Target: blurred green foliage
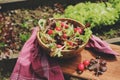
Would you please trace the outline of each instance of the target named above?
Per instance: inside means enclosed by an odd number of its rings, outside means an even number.
[[[24,43],[30,36],[30,34],[29,33],[23,34],[25,33],[20,33],[20,36],[19,36],[22,42]]]
[[[77,20],[82,23],[85,24],[89,22],[90,24],[91,22],[91,28],[101,29],[102,27],[110,25],[113,25],[120,20],[120,0],[109,0],[108,2],[104,3],[103,2],[99,3],[86,2],[84,3],[79,3],[75,5],[69,5],[65,10],[64,14],[54,14],[54,17],[57,18],[71,18]]]

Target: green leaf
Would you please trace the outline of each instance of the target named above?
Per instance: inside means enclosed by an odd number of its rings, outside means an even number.
[[[70,36],[75,32],[73,31],[74,29],[73,25],[68,24],[69,28],[69,29],[70,30],[66,29],[66,33],[69,37]]]
[[[45,23],[46,25],[46,20],[44,19],[40,19],[38,22],[39,28],[40,26],[41,31],[44,31]]]
[[[28,26],[28,23],[27,22],[23,22],[21,25],[21,27],[26,28],[27,30]]]
[[[27,34],[20,33],[20,36],[19,36],[22,42],[26,42],[27,40],[30,36],[31,35],[27,33]]]
[[[3,42],[0,43],[0,48],[4,47],[5,45],[5,43]]]

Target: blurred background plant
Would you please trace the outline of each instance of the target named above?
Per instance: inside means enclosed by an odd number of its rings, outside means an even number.
[[[82,23],[84,24],[89,23],[91,23],[91,28],[93,28],[99,30],[103,27],[109,27],[109,25],[113,25],[119,21],[120,17],[119,18],[120,14],[120,12],[119,14],[120,9],[118,5],[119,5],[120,1],[113,2],[116,1],[114,0],[114,1],[110,0],[110,2],[106,2],[106,4],[102,2],[100,3],[90,3],[92,2],[79,3],[75,5],[71,5],[67,6],[67,7],[64,12],[64,14],[54,14],[54,17],[57,18],[63,17],[70,18],[77,20]]]

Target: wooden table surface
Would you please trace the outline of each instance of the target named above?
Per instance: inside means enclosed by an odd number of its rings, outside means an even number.
[[[91,71],[85,70],[82,74],[78,74],[76,71],[77,65],[84,60],[87,60],[85,59],[89,60],[93,58],[94,60],[97,55],[98,57],[98,53],[94,54],[94,52],[90,51],[84,49],[80,54],[80,55],[72,59],[62,61],[61,63],[60,61],[60,65],[64,74],[66,74],[80,78],[83,78],[93,80],[120,80],[120,56],[116,56],[116,57],[105,55],[103,56],[101,55],[102,58],[107,61],[107,71],[103,73],[104,74],[97,77],[94,75],[94,72],[89,72]],[[110,44],[111,48],[115,51],[119,53],[120,53],[120,46],[116,45]]]

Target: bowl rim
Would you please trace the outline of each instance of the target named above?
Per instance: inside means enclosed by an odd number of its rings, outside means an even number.
[[[85,28],[85,25],[76,20],[69,18],[51,18],[54,20],[68,20],[73,21],[80,25],[84,28]]]

